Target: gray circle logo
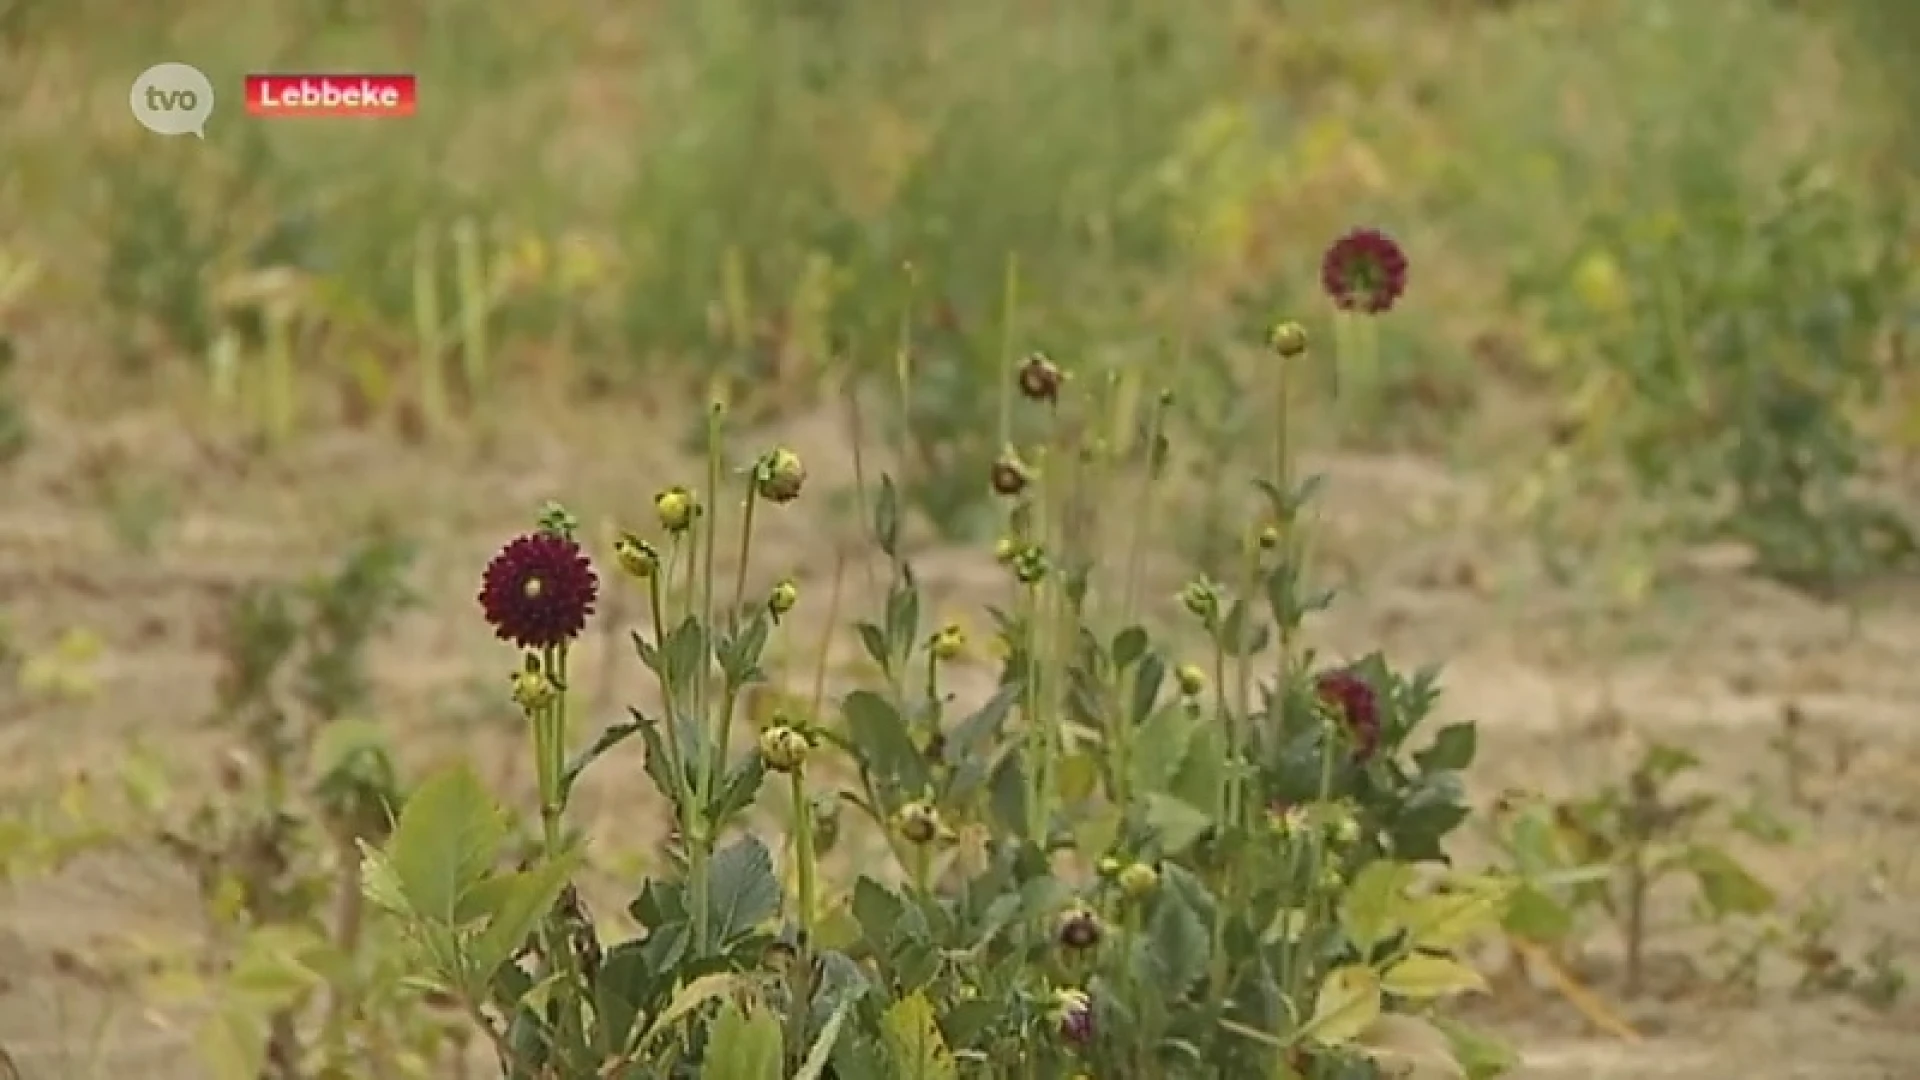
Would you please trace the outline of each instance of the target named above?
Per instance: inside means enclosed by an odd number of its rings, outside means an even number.
[[[132,86],[129,99],[131,110],[137,122],[150,131],[167,136],[191,134],[204,139],[206,124],[214,108],[215,98],[213,86],[205,74],[198,69],[183,63],[169,62],[156,65],[141,73]]]

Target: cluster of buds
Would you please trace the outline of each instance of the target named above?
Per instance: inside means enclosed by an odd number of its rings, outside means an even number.
[[[1046,579],[1051,570],[1051,562],[1045,548],[1037,544],[1029,544],[1022,547],[1009,561],[1009,565],[1017,581],[1022,585],[1031,586],[1038,585]]]
[[[1218,626],[1221,610],[1221,595],[1219,586],[1211,580],[1203,578],[1188,583],[1182,590],[1180,596],[1183,607],[1209,628]]]

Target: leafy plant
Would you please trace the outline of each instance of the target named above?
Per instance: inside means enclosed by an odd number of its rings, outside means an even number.
[[[1656,743],[1648,748],[1623,781],[1564,803],[1513,805],[1499,829],[1499,842],[1521,878],[1504,923],[1509,932],[1533,944],[1560,945],[1573,939],[1584,914],[1598,911],[1615,926],[1624,950],[1623,989],[1630,996],[1642,991],[1647,943],[1652,936],[1651,905],[1662,885],[1682,879],[1692,885],[1696,917],[1715,925],[1731,918],[1757,918],[1773,913],[1778,903],[1775,893],[1724,846],[1723,837],[1734,833],[1776,842],[1779,836],[1759,819],[1730,811],[1710,794],[1674,790],[1700,765],[1693,753]],[[1588,868],[1604,868],[1604,874],[1589,874]]]
[[[807,473],[798,456],[778,447],[734,468],[721,404],[708,410],[705,484],[664,488],[656,498],[657,535],[622,534],[611,554],[623,577],[645,593],[652,626],[632,643],[660,699],[570,757],[570,650],[601,602],[601,583],[567,510],[550,504],[533,530],[505,545],[484,572],[479,603],[498,636],[521,650],[511,687],[530,724],[544,840],[531,862],[506,863],[504,812],[467,768],[437,774],[413,796],[387,843],[364,842],[367,895],[403,928],[421,975],[486,1033],[504,1076],[1039,1076],[1082,1069],[1136,1076],[1348,1076],[1393,1059],[1417,1058],[1452,1074],[1493,1075],[1507,1062],[1482,1039],[1436,1026],[1434,1004],[1482,985],[1457,950],[1500,922],[1511,882],[1447,869],[1442,840],[1467,817],[1458,775],[1475,756],[1474,727],[1459,723],[1419,740],[1436,694],[1432,671],[1405,678],[1376,656],[1331,666],[1298,645],[1300,621],[1329,598],[1307,587],[1303,558],[1310,485],[1295,480],[1290,430],[1292,373],[1308,347],[1304,330],[1288,323],[1273,336],[1269,464],[1235,559],[1235,589],[1196,577],[1180,595],[1207,662],[1180,664],[1181,626],[1152,631],[1139,619],[1139,530],[1123,541],[1102,521],[1127,491],[1136,514],[1161,496],[1161,458],[1131,454],[1128,432],[1155,432],[1163,403],[1097,379],[1083,389],[1043,356],[1005,360],[1003,416],[1024,410],[1038,437],[1006,446],[984,479],[1006,513],[997,553],[1009,582],[1005,603],[989,607],[1004,660],[995,690],[964,708],[945,687],[965,639],[958,626],[931,626],[902,535],[903,492],[889,475],[862,497],[872,542],[888,569],[883,608],[852,628],[880,678],[839,698],[773,708],[750,747],[733,743],[744,696],[765,681],[764,653],[800,599],[791,582],[747,592],[756,520],[801,496]],[[575,780],[594,760],[634,737],[645,746],[647,774],[673,810],[669,872],[639,882],[629,909],[642,933],[606,947],[569,886],[586,854],[563,824]],[[852,842],[841,807],[863,820],[892,865],[835,885],[823,875],[825,849]],[[787,806],[781,843],[763,841],[745,816],[768,786]],[[722,548],[739,551],[730,582],[716,566]],[[835,756],[852,782],[823,790]]]
[[[1665,524],[1689,539],[1732,539],[1749,546],[1760,571],[1809,588],[1828,589],[1869,572],[1907,564],[1917,551],[1911,525],[1877,489],[1866,407],[1883,391],[1889,330],[1903,319],[1912,284],[1906,254],[1913,232],[1897,201],[1882,206],[1804,169],[1787,174],[1767,200],[1747,196],[1731,168],[1701,169],[1681,212],[1597,213],[1587,220],[1577,262],[1521,284],[1522,292],[1544,303],[1550,326],[1590,341],[1598,366],[1576,394],[1569,436],[1581,449],[1619,461],[1640,489],[1679,508]]]

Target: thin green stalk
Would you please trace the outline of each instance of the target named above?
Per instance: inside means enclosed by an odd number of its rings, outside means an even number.
[[[421,413],[424,424],[430,432],[438,433],[446,428],[448,420],[448,407],[443,366],[444,351],[443,328],[438,277],[438,237],[431,225],[422,225],[417,234],[412,280],[413,302]]]
[[[670,765],[683,814],[681,824],[683,835],[687,824],[684,818],[689,813],[693,800],[686,772],[686,759],[679,737],[678,715],[675,690],[671,680],[663,677],[659,681],[662,698],[664,738]],[[664,650],[668,629],[665,619],[664,588],[661,575],[671,571],[663,567],[648,578],[648,597],[650,613],[655,629],[653,647],[657,654]],[[677,543],[669,551],[668,568]]]
[[[461,334],[461,358],[464,381],[468,392],[477,401],[485,391],[490,365],[490,347],[488,321],[492,302],[484,268],[481,239],[478,228],[470,218],[461,218],[452,229]]]
[[[729,631],[737,631],[741,612],[743,608],[745,584],[747,578],[758,491],[757,477],[749,470],[737,556],[738,564],[736,570],[732,603],[729,612]]]
[[[264,402],[264,426],[269,445],[282,446],[290,437],[295,424],[296,396],[294,385],[294,325],[298,315],[289,304],[276,301],[268,305],[266,319]]]
[[[1016,315],[1019,291],[1019,260],[1017,254],[1009,254],[1003,276],[1002,316],[1003,320],[1000,348],[1000,391],[998,403],[998,446],[1010,446],[1013,440],[1012,419],[1017,375],[1015,342],[1016,338]]]
[[[696,714],[708,722],[707,759],[701,763],[694,826],[685,837],[694,907],[695,955],[706,956],[710,948],[710,861],[717,838],[712,822],[704,818],[725,767],[727,730],[732,709],[713,709],[712,671],[713,593],[721,468],[724,406],[717,398],[709,407],[707,439],[707,483],[704,494],[708,503],[701,517],[698,539],[701,568],[693,583],[703,642],[695,678]]]

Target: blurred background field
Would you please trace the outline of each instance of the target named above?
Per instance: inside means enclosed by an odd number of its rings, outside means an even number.
[[[1315,280],[1321,248],[1353,224],[1386,228],[1412,256],[1410,294],[1381,326],[1380,369],[1341,376],[1342,409],[1314,420],[1314,463],[1329,473],[1329,572],[1356,602],[1320,629],[1323,647],[1449,662],[1450,709],[1486,720],[1485,789],[1590,785],[1595,761],[1656,738],[1692,744],[1727,791],[1759,797],[1781,784],[1774,740],[1784,714],[1809,716],[1829,792],[1771,871],[1784,895],[1831,888],[1859,936],[1918,945],[1912,852],[1920,632],[1911,564],[1919,437],[1920,8],[1894,0],[1403,0],[982,0],[960,5],[692,0],[518,6],[350,0],[109,6],[96,0],[0,0],[0,452],[0,616],[5,616],[1,791],[23,808],[146,753],[196,777],[234,740],[208,717],[232,649],[219,620],[246,587],[324,570],[378,527],[412,545],[414,606],[372,653],[373,683],[352,710],[381,723],[409,763],[464,749],[507,768],[519,738],[471,592],[486,553],[547,497],[567,498],[594,528],[642,516],[655,489],[685,481],[706,394],[717,384],[752,437],[800,448],[827,496],[777,529],[770,566],[823,597],[851,502],[850,430],[903,477],[932,582],[958,606],[991,568],[983,470],[995,453],[1003,357],[1039,348],[1079,375],[1173,390],[1186,458],[1230,466],[1261,421],[1234,389],[1273,318],[1300,317],[1319,340],[1334,334]],[[0,921],[0,1036],[30,1080],[115,1069],[194,1076],[175,1004],[139,1006],[113,956],[200,941],[205,919],[191,881],[155,851],[56,859],[53,846],[0,830],[8,915]],[[1893,1076],[1915,1053],[1912,1009],[1692,994],[1628,1006],[1650,1041],[1595,1038],[1549,994],[1493,1006],[1545,1076]],[[243,74],[295,70],[416,72],[421,113],[407,120],[257,122],[237,107]],[[199,65],[224,93],[204,142],[148,134],[126,112],[133,77],[163,59]],[[1230,511],[1198,470],[1166,548],[1206,566]],[[659,829],[610,782],[597,792],[613,846],[646,852]],[[595,708],[616,715],[622,676],[588,657]],[[914,357],[907,418],[882,409],[903,350]],[[1752,1060],[1702,1060],[1716,1036],[1752,1049]]]

